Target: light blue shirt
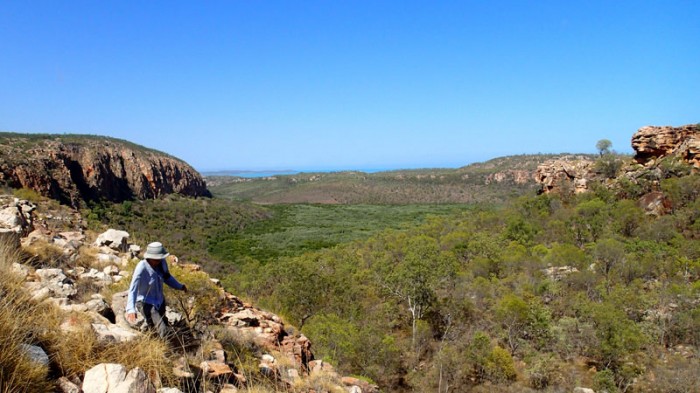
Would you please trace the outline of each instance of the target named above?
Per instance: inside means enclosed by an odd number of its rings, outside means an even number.
[[[158,308],[164,303],[163,286],[164,281],[168,286],[180,290],[184,287],[169,273],[166,261],[163,259],[160,266],[162,270],[162,273],[152,268],[146,260],[141,260],[137,265],[134,271],[128,293],[126,309],[126,313],[135,313],[136,309],[135,304],[139,301],[152,305]]]

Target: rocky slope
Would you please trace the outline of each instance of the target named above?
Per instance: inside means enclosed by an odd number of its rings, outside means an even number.
[[[45,196],[76,207],[83,201],[107,200],[117,202],[132,199],[144,199],[155,198],[172,193],[194,196],[209,196],[206,185],[199,173],[186,163],[171,156],[124,141],[106,137],[75,135],[40,135],[0,133],[0,184],[15,188],[30,188]]]
[[[281,318],[245,302],[224,290],[197,265],[184,263],[173,256],[167,258],[175,276],[190,287],[190,295],[179,307],[169,308],[166,315],[178,332],[177,341],[183,352],[167,364],[177,380],[165,388],[157,375],[151,375],[138,368],[128,369],[125,365],[108,363],[90,365],[81,372],[56,375],[55,384],[59,392],[157,392],[177,393],[205,391],[227,393],[250,389],[251,380],[265,379],[282,391],[312,392],[377,392],[377,387],[359,379],[339,376],[330,364],[314,358],[310,342],[304,335],[287,328]],[[0,227],[17,234],[22,242],[15,245],[29,255],[41,250],[54,249],[54,259],[42,262],[35,257],[28,259],[28,264],[14,263],[10,269],[22,278],[33,302],[54,305],[62,315],[60,329],[64,335],[89,333],[102,344],[138,342],[145,334],[139,324],[131,325],[125,320],[126,292],[122,290],[129,281],[131,267],[138,259],[142,247],[130,243],[128,232],[110,229],[90,241],[79,212],[63,207],[59,210],[49,210],[43,206],[1,195],[3,213]],[[236,337],[239,342],[257,354],[257,371],[242,370],[239,354],[230,353],[216,337]],[[31,342],[24,343],[33,360],[55,370],[66,370],[55,359],[64,358]],[[196,319],[192,316],[197,303],[207,304]]]

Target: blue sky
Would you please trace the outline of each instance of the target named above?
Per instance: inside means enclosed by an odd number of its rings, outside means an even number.
[[[643,125],[681,125],[700,121],[700,1],[270,1],[140,2],[118,1],[50,1],[0,1],[0,131],[99,134],[125,139],[179,156],[200,170],[229,169],[338,169],[455,167],[504,155],[528,153],[593,152],[598,139],[610,138],[616,151],[631,152],[630,137]]]

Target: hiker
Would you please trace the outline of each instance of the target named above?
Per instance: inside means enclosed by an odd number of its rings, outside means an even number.
[[[176,280],[169,272],[165,258],[170,255],[159,241],[148,244],[144,257],[135,268],[129,289],[126,308],[126,320],[132,324],[136,322],[136,309],[142,314],[149,328],[155,330],[162,339],[167,337],[169,325],[165,313],[166,307],[163,292],[163,283],[177,290],[187,291],[187,287]]]

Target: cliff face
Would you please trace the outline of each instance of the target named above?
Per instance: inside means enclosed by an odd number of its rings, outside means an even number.
[[[162,153],[123,141],[108,138],[87,136],[35,136],[16,134],[0,135],[0,183],[13,187],[24,187],[32,189],[45,196],[76,206],[83,200],[107,200],[117,202],[133,199],[150,199],[173,193],[191,196],[210,196],[201,175],[185,162]]]
[[[632,146],[636,153],[634,158],[639,163],[646,166],[653,164],[654,160],[660,158],[671,155],[677,156],[689,164],[696,168],[700,168],[700,125],[686,125],[681,127],[659,126],[648,126],[640,128],[632,137]]]

